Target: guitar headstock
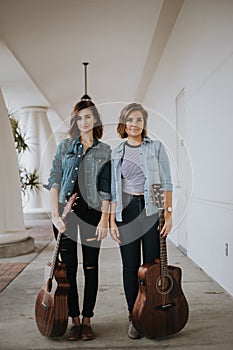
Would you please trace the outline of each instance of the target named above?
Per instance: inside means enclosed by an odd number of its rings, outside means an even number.
[[[65,207],[64,208],[62,215],[62,219],[65,219],[68,214],[72,209],[73,205],[74,207],[75,202],[78,197],[78,194],[76,193],[74,193],[69,199]]]
[[[165,209],[164,208],[164,201],[165,201],[163,188],[162,188],[161,184],[153,184],[152,187],[152,193],[154,202],[157,206],[159,210]]]

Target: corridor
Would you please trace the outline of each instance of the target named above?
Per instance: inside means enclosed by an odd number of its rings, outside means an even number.
[[[171,265],[181,266],[183,272],[182,283],[184,293],[189,303],[190,313],[188,322],[184,329],[177,334],[166,339],[158,340],[152,340],[145,338],[134,340],[129,339],[127,335],[127,312],[122,285],[120,256],[118,248],[108,236],[104,242],[101,254],[99,292],[93,322],[93,329],[95,333],[95,340],[88,342],[68,342],[65,334],[62,338],[51,339],[43,337],[39,332],[36,326],[34,312],[34,306],[37,294],[42,286],[44,269],[45,265],[51,259],[54,243],[49,220],[28,221],[29,234],[34,236],[36,249],[33,253],[13,258],[0,259],[0,264],[15,263],[27,265],[23,270],[0,294],[1,323],[0,338],[0,350],[7,350],[88,349],[154,349],[225,350],[231,350],[233,342],[233,298],[189,259],[180,252],[172,243],[168,243],[168,260]],[[80,298],[82,301],[82,288],[83,284],[82,273],[81,251],[79,246],[80,263],[78,279],[81,289]]]

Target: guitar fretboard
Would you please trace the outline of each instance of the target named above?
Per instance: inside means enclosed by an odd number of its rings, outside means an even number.
[[[167,263],[167,251],[166,242],[166,238],[161,237],[160,240],[160,256],[161,272],[161,276],[164,276],[168,274]]]
[[[165,276],[168,274],[167,263],[167,250],[166,241],[166,237],[161,237],[160,235],[160,260],[161,276]],[[159,208],[159,230],[161,233],[162,228],[164,225],[165,220],[164,219],[164,210]]]
[[[159,231],[160,233],[165,223],[164,214],[164,192],[160,184],[156,184],[152,185],[152,191],[154,202],[157,205],[159,213]],[[167,258],[167,254],[166,237],[161,237],[160,235],[160,268],[161,276],[165,276],[168,274],[168,270],[167,265],[168,265]]]
[[[62,234],[61,232],[58,232],[56,243],[53,254],[51,265],[49,278],[51,279],[53,278],[56,264],[59,250],[60,242]],[[65,220],[68,214],[72,209],[72,208],[75,204],[75,200],[77,199],[78,195],[77,193],[74,193],[70,198],[63,211],[62,215],[62,219]]]
[[[62,233],[60,232],[58,232],[58,234],[55,247],[54,250],[52,259],[50,273],[49,278],[52,279],[54,274],[56,264],[59,248],[61,237]]]

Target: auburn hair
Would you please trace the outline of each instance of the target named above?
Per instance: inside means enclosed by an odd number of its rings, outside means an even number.
[[[126,127],[126,125],[127,119],[131,112],[136,111],[140,111],[142,114],[144,122],[144,126],[142,132],[142,139],[147,136],[147,129],[148,113],[143,107],[141,104],[136,103],[132,103],[127,105],[122,109],[122,110],[119,117],[119,123],[118,121],[117,131],[120,137],[123,138],[127,138]]]

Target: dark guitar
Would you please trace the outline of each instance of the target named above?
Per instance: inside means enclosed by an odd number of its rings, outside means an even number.
[[[55,337],[62,336],[66,330],[68,322],[68,312],[67,295],[69,288],[69,283],[66,274],[66,267],[64,263],[60,262],[58,258],[60,241],[61,239],[62,233],[58,232],[57,239],[53,254],[52,261],[47,264],[44,274],[44,283],[37,297],[35,305],[35,316],[37,327],[42,335],[50,337]],[[71,210],[78,195],[74,194],[70,199],[65,207],[62,216],[64,221],[66,217]]]
[[[160,237],[160,259],[156,259],[155,263],[141,265],[138,272],[138,282],[139,286],[138,293],[132,313],[132,321],[135,328],[144,335],[149,338],[160,338],[168,336],[178,332],[186,325],[188,318],[189,310],[187,301],[181,287],[181,268],[167,264],[167,253],[166,238]],[[164,224],[164,194],[160,185],[155,184],[153,187],[154,200],[158,207],[159,211],[159,231],[161,231]]]

